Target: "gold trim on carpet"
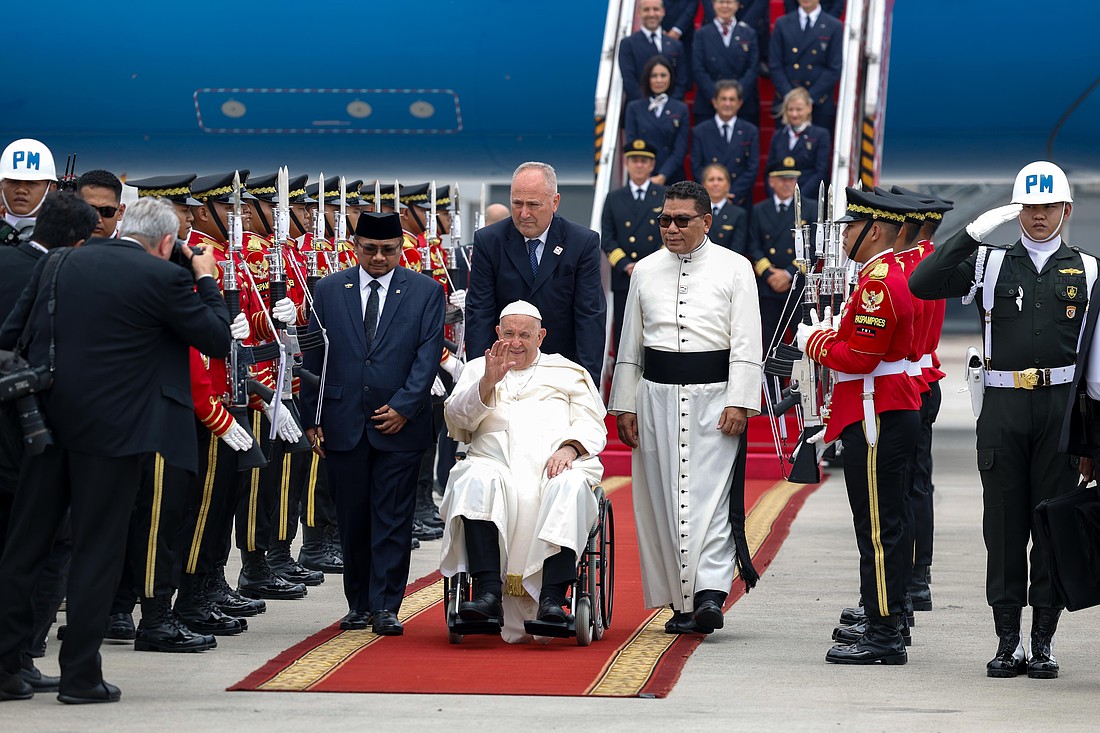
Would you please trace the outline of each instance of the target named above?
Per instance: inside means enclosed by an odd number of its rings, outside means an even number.
[[[656,611],[643,627],[615,655],[603,673],[589,689],[588,695],[622,697],[637,696],[649,680],[661,657],[679,636],[664,633],[664,623],[672,617],[672,610],[667,608]],[[795,494],[804,489],[805,485],[779,481],[775,486],[764,492],[746,518],[746,537],[751,551],[754,557],[770,534],[775,522]]]
[[[346,630],[311,650],[266,682],[258,686],[257,690],[305,691],[324,680],[328,676],[339,669],[359,651],[382,638],[367,630]],[[410,618],[440,601],[442,597],[443,580],[439,580],[409,595],[403,601],[399,617],[403,624]]]

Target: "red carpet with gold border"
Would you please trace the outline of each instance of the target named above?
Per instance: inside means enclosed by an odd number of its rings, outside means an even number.
[[[578,647],[573,639],[557,639],[548,644],[507,645],[496,636],[466,636],[461,644],[450,644],[442,606],[442,578],[436,572],[409,585],[399,616],[406,628],[403,637],[378,637],[368,630],[340,631],[337,622],[295,645],[229,689],[248,691],[279,691],[647,697],[664,697],[670,692],[690,654],[705,638],[701,635],[668,635],[662,630],[672,611],[644,609],[629,477],[613,477],[602,484],[613,502],[616,536],[614,603],[611,627],[588,647]],[[746,484],[747,536],[757,570],[762,573],[774,558],[797,513],[815,486],[751,479]],[[736,580],[726,608],[744,595],[744,584]]]

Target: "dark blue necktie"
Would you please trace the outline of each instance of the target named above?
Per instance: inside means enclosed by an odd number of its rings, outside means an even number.
[[[537,276],[539,265],[537,254],[537,247],[541,244],[541,240],[536,239],[526,241],[529,253],[529,259],[531,271],[533,276]]]
[[[380,299],[379,294],[380,283],[376,280],[372,280],[369,284],[370,290],[368,297],[364,318],[364,332],[367,349],[370,349],[376,333],[379,311],[379,303]]]

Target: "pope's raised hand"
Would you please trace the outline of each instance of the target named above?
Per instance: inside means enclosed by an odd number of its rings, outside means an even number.
[[[509,341],[498,340],[485,353],[486,363],[485,378],[490,385],[497,385],[504,377],[518,362],[514,360],[509,352]]]

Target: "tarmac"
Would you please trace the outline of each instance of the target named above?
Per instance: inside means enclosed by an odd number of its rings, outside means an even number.
[[[220,637],[218,649],[199,654],[135,653],[130,645],[104,645],[102,652],[106,678],[122,688],[122,701],[116,704],[69,707],[45,693],[30,701],[0,703],[0,732],[77,731],[396,731],[415,727],[425,730],[558,730],[566,726],[602,731],[733,730],[758,731],[1094,731],[1100,728],[1100,641],[1095,610],[1064,614],[1054,645],[1062,672],[1057,680],[989,679],[984,667],[997,648],[991,613],[984,596],[985,554],[981,531],[982,499],[974,452],[974,421],[961,376],[965,347],[979,342],[977,334],[945,337],[939,352],[944,361],[943,405],[934,435],[936,528],[932,612],[918,613],[907,665],[890,667],[835,666],[823,661],[841,608],[855,604],[858,596],[857,553],[842,475],[835,471],[804,505],[780,551],[757,587],[728,611],[725,628],[706,639],[691,656],[671,694],[663,699],[226,692],[227,688],[283,650],[339,618],[346,611],[339,576],[332,576],[302,601],[270,602],[268,613],[249,620],[250,630],[240,637]],[[413,555],[412,577],[420,577],[437,568],[439,541],[425,543]],[[38,661],[45,672],[56,675],[59,643],[51,639],[46,658]],[[559,666],[547,674],[569,674]]]

